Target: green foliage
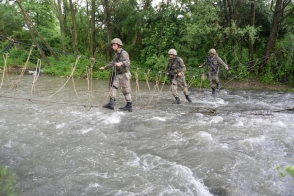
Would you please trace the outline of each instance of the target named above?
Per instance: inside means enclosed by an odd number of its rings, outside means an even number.
[[[154,53],[154,55],[148,58],[145,63],[146,67],[147,68],[153,70],[155,70],[165,72],[165,69],[167,65],[168,59],[165,57],[161,55],[159,56],[161,57],[157,57]]]
[[[26,60],[27,62],[28,55],[28,51],[24,50],[24,48],[21,48],[12,46],[9,51],[9,55],[7,59],[7,66],[20,68],[23,67],[24,67]],[[38,52],[35,50],[34,50],[31,55],[28,63],[27,68],[33,68],[36,66],[37,60],[38,58],[34,55],[37,55]],[[0,65],[2,68],[4,65],[4,63],[2,67],[2,62]]]
[[[144,72],[150,70],[150,77],[155,78],[157,71],[164,71],[168,59],[167,51],[172,48],[176,49],[180,57],[182,57],[187,67],[187,81],[193,79],[193,84],[200,85],[202,72],[197,67],[204,62],[209,48],[215,48],[223,60],[228,64],[231,69],[229,73],[220,69],[221,79],[233,79],[242,80],[258,76],[263,83],[273,83],[280,82],[290,85],[294,85],[293,47],[293,24],[294,18],[293,14],[288,15],[281,25],[278,38],[274,50],[275,51],[266,66],[259,61],[265,53],[268,36],[273,16],[267,1],[255,1],[256,22],[254,26],[249,26],[251,19],[251,1],[232,1],[234,13],[230,16],[228,5],[224,1],[206,0],[193,1],[181,0],[174,3],[170,0],[168,4],[164,1],[153,7],[147,1],[125,0],[116,1],[110,0],[108,1],[95,1],[95,7],[91,8],[92,4],[83,4],[78,1],[74,3],[74,12],[77,25],[78,53],[86,56],[90,54],[91,44],[96,49],[95,58],[104,59],[109,48],[108,36],[121,38],[124,44],[124,49],[129,52],[132,63],[132,74],[139,67],[139,77],[144,80]],[[29,51],[29,44],[33,44],[30,33],[25,26],[17,4],[1,1],[0,6],[1,19],[0,24],[1,34],[7,35],[22,42],[17,49],[13,47],[10,52],[9,65],[22,67],[28,55],[21,50]],[[61,51],[61,35],[57,18],[57,2],[50,0],[25,0],[21,2],[36,28],[51,47]],[[43,48],[50,61],[50,66],[43,65],[44,73],[59,76],[69,76],[72,66],[77,58],[62,56],[58,62],[52,59],[49,51]],[[63,1],[62,8],[63,24],[65,28],[63,44],[67,53],[73,53],[73,46],[72,42],[73,32],[71,11],[67,1]],[[86,77],[89,64],[88,59],[81,58],[76,68],[74,77]],[[97,62],[93,68],[93,77],[100,78],[105,78],[109,76],[109,71],[99,71],[98,67],[105,66],[106,62]],[[39,57],[38,50],[34,50],[28,65],[34,67]],[[254,62],[249,65],[249,42],[254,43]],[[95,9],[95,29],[89,30],[92,19],[90,15],[91,9]],[[0,46],[0,52],[9,42],[1,39]],[[90,37],[94,30],[96,43],[91,43]],[[106,14],[111,14],[110,24],[106,24]],[[109,2],[109,11],[105,6],[105,2]],[[292,7],[288,6],[289,12]]]
[[[294,165],[290,165],[283,167],[279,165],[279,166],[276,167],[276,168],[279,172],[282,177],[284,177],[287,173],[290,174],[294,179]]]
[[[294,69],[294,35],[289,33],[286,36],[277,43],[277,47],[280,51],[278,54],[277,52],[274,60],[276,61],[271,61],[271,63],[275,63],[275,65],[272,70],[272,74],[274,75],[275,79],[275,81],[294,86],[294,75],[293,77]]]
[[[13,6],[9,5],[8,2],[2,3],[0,1],[0,19],[1,17],[0,24],[0,34],[11,37],[13,36],[14,32],[22,31],[22,28],[24,24],[24,22],[20,15],[18,14],[17,9]]]
[[[14,196],[19,195],[17,192],[15,187],[16,183],[15,175],[10,171],[4,167],[0,166],[0,195],[10,196]]]

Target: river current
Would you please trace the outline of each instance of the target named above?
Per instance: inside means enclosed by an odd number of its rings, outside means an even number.
[[[192,103],[187,102],[179,89],[182,105],[172,104],[173,98],[167,85],[162,88],[140,82],[138,87],[133,80],[133,112],[122,112],[118,108],[125,105],[122,93],[118,93],[114,111],[101,108],[107,102],[108,80],[93,80],[93,85],[88,85],[87,79],[75,79],[74,85],[71,81],[64,85],[67,78],[50,77],[41,75],[34,84],[32,76],[26,75],[19,82],[17,87],[10,88],[15,79],[5,80],[0,92],[0,164],[9,168],[17,175],[17,188],[22,196],[52,195],[102,195],[129,196],[150,195],[173,196],[209,196],[213,195],[232,196],[294,196],[294,179],[289,175],[282,177],[276,166],[294,165],[294,120],[293,112],[282,109],[294,107],[294,94],[287,92],[224,89],[217,91],[216,96],[211,96],[211,89],[190,88]]]

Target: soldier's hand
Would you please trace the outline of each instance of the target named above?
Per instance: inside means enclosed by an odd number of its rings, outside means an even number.
[[[182,76],[182,73],[181,72],[176,75],[181,76]]]
[[[227,66],[224,68],[227,70],[229,70],[229,67]]]
[[[199,68],[202,68],[202,66],[199,66]]]
[[[105,67],[101,67],[98,69],[103,70],[105,69]]]

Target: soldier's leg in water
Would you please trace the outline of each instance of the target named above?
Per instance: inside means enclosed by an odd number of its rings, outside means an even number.
[[[103,108],[114,109],[114,104],[116,96],[118,85],[119,87],[119,83],[117,79],[117,78],[113,81],[112,86],[110,86],[109,95],[110,98],[109,103],[108,103],[104,105],[103,104]]]
[[[181,88],[187,100],[187,101],[191,103],[192,102],[189,96],[189,94],[187,84],[185,80],[185,77],[184,76],[179,79],[181,80],[178,80],[179,85],[180,83],[180,88]]]
[[[215,94],[215,87],[216,85],[214,79],[214,74],[209,73],[209,80],[212,91],[212,94]]]
[[[180,104],[181,103],[177,92],[177,83],[178,83],[176,79],[174,78],[172,82],[171,88],[172,94],[175,98],[175,102],[174,100],[173,104]]]
[[[220,83],[218,75],[216,75],[215,78],[216,85],[216,89],[219,89],[220,85]]]
[[[217,80],[218,78],[217,74],[213,74],[212,77],[212,85],[211,83],[212,90],[212,94],[215,94],[215,90],[217,85]]]
[[[121,75],[123,76],[120,78],[120,82],[122,87],[122,91],[124,96],[127,103],[125,107],[120,107],[121,110],[126,110],[130,112],[132,112],[132,102],[131,91],[131,87],[130,83],[131,75],[130,73],[126,73]]]

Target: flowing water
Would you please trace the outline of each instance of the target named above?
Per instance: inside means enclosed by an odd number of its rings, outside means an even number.
[[[294,107],[294,94],[283,92],[232,90],[226,89],[220,90],[214,98],[208,88],[200,92],[198,88],[190,88],[193,103],[188,103],[181,94],[182,105],[170,104],[174,100],[165,85],[162,92],[150,84],[151,94],[144,82],[139,83],[141,87],[133,86],[133,112],[122,112],[117,109],[125,104],[122,94],[118,94],[114,111],[101,108],[107,101],[108,82],[104,80],[94,80],[92,94],[87,90],[92,88],[85,79],[76,79],[74,85],[71,81],[55,94],[68,78],[60,78],[40,76],[32,89],[33,76],[24,76],[14,89],[8,90],[15,80],[5,81],[0,91],[0,164],[14,171],[17,177],[17,187],[22,196],[49,195],[105,195],[128,196],[142,195],[187,196],[233,195],[240,196],[294,196],[294,179],[289,175],[282,177],[276,167],[279,166],[294,165],[294,131],[293,112],[277,110]],[[92,104],[93,108],[83,106]]]

